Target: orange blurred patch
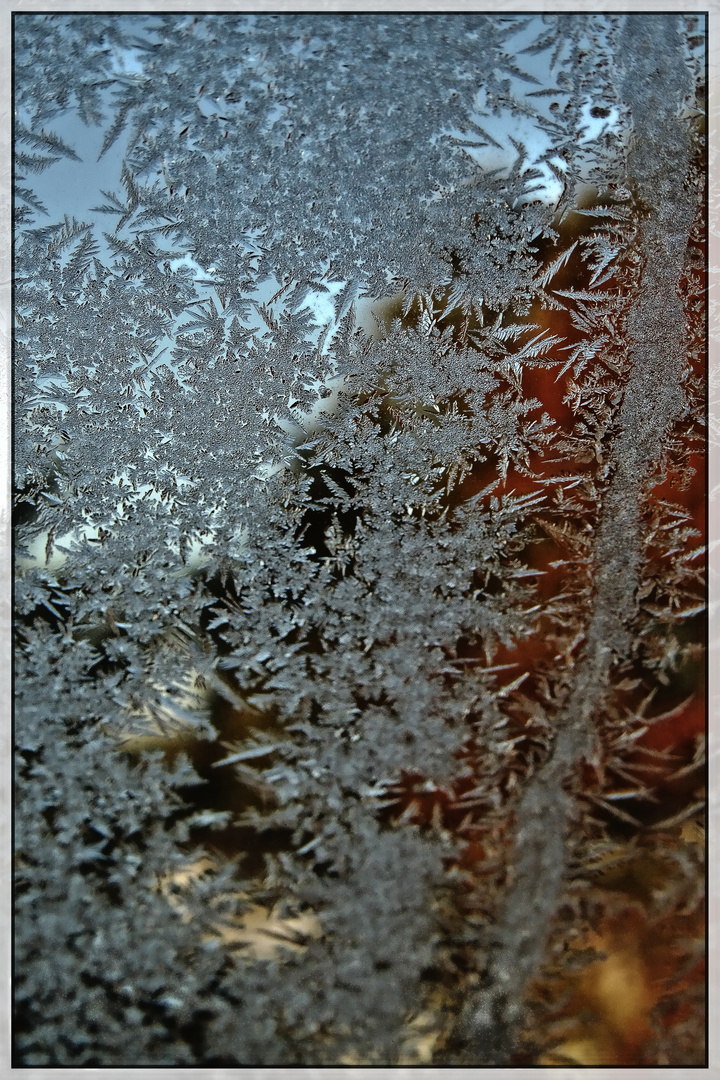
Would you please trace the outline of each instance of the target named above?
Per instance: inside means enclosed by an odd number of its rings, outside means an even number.
[[[559,1004],[549,1030],[555,1029],[559,1037],[538,1057],[538,1065],[569,1065],[605,1067],[636,1067],[668,1064],[656,1047],[657,1036],[693,1014],[689,989],[703,985],[704,969],[702,958],[705,928],[704,907],[699,901],[693,910],[671,909],[653,917],[650,912],[654,895],[672,882],[674,862],[658,859],[657,853],[638,851],[632,862],[623,862],[618,848],[619,864],[604,874],[603,885],[607,890],[609,914],[605,915],[597,928],[577,937],[569,946],[568,957],[588,949],[596,950],[599,957],[577,971],[560,972],[552,995]],[[666,838],[670,849],[688,844],[704,846],[704,830],[696,820]],[[699,1035],[696,1051],[699,1060],[684,1064],[700,1064],[703,1016],[695,1016]],[[674,995],[674,1004],[667,1006],[669,995]],[[618,894],[625,893],[625,899],[618,904]]]

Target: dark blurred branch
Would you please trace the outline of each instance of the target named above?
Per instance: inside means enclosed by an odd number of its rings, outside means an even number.
[[[650,469],[661,457],[665,432],[684,406],[681,377],[685,364],[685,326],[678,285],[694,212],[694,197],[685,184],[689,166],[690,138],[679,113],[690,87],[676,15],[627,15],[618,48],[617,64],[625,72],[621,94],[632,111],[635,132],[627,160],[628,184],[648,211],[637,240],[645,264],[641,285],[627,322],[627,346],[632,368],[616,424],[616,434],[610,460],[610,477],[594,548],[596,598],[575,680],[559,719],[551,755],[522,794],[516,809],[517,828],[511,882],[485,985],[468,1003],[455,1033],[464,1061],[483,1066],[509,1064],[522,1016],[527,983],[542,967],[548,934],[562,895],[575,802],[569,792],[577,784],[582,760],[592,754],[595,740],[594,720],[605,696],[612,662],[628,655],[632,643],[627,625],[634,615],[642,552],[640,504]]]

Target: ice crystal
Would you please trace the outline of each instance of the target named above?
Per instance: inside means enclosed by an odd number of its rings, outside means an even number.
[[[645,930],[656,923],[693,971],[700,858],[680,832],[701,808],[699,689],[703,599],[697,471],[703,449],[703,21],[694,15],[20,14],[15,15],[15,354],[17,870],[16,1065],[83,1067],[393,1064],[701,1064],[702,1009],[672,1006],[699,983],[665,978],[646,1037],[580,1060],[555,1023],[549,988],[616,939],[618,894],[593,876],[603,857],[667,869],[687,919],[656,891],[641,898]],[[679,734],[652,741],[677,716]]]

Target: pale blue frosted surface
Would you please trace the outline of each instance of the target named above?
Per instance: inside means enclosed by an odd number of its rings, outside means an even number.
[[[677,646],[648,618],[630,650],[622,606],[639,591],[641,533],[611,532],[636,518],[647,478],[626,415],[660,431],[698,408],[681,348],[676,286],[693,216],[686,189],[705,39],[694,17],[656,16],[644,61],[667,65],[634,86],[626,66],[638,60],[625,15],[455,14],[16,15],[16,426],[19,808],[18,1054],[27,1068],[451,1064],[453,1015],[480,987],[491,996],[479,1028],[483,1053],[472,1064],[507,1063],[574,856],[563,845],[566,776],[542,789],[558,747],[577,774],[591,738],[576,718],[602,709],[611,665],[639,664],[648,683]],[[630,320],[645,328],[640,277],[664,243],[668,254],[654,278],[664,317],[651,376],[655,413],[638,407]],[[485,900],[474,893],[460,917],[461,873],[447,868],[463,837],[490,834]],[[418,829],[406,816],[391,825],[399,784],[416,785],[418,805],[451,805],[455,832],[435,813]],[[663,159],[636,122],[649,100],[667,144]],[[245,910],[271,912],[275,931],[237,937]],[[553,646],[532,672],[520,670],[527,641]],[[515,814],[529,849],[510,865]],[[668,559],[692,535],[667,532]],[[435,1060],[421,1031],[426,1020],[438,1037]],[[531,823],[561,820],[538,839]]]

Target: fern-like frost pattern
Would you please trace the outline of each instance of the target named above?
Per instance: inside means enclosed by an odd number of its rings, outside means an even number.
[[[78,1067],[425,1065],[702,1065],[702,738],[704,358],[704,21],[695,15],[21,14],[15,16],[16,901],[15,1065]],[[598,987],[617,970],[635,994],[620,1021]]]

